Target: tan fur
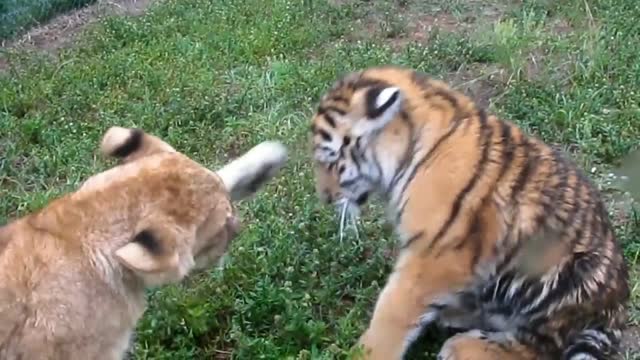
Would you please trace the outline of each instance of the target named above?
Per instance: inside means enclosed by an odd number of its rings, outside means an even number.
[[[132,129],[112,128],[104,136],[102,147],[104,153],[121,157],[122,164],[89,178],[78,190],[54,200],[43,209],[16,220],[0,229],[0,358],[4,360],[33,359],[121,359],[128,346],[131,333],[145,309],[145,288],[178,282],[191,272],[209,267],[218,262],[239,230],[239,221],[229,195],[230,191],[216,173],[203,167],[154,136]],[[264,166],[278,169],[285,160],[265,161]],[[255,177],[254,168],[246,176]],[[131,142],[137,131],[138,141]]]
[[[627,268],[598,190],[575,164],[536,138],[525,134],[515,125],[487,114],[468,98],[445,84],[410,69],[387,66],[366,69],[340,78],[323,97],[312,121],[314,163],[317,191],[324,201],[362,205],[372,192],[382,196],[399,239],[401,249],[395,267],[377,301],[369,326],[358,342],[366,348],[369,359],[400,359],[421,328],[433,323],[481,333],[483,338],[450,340],[440,354],[443,359],[464,359],[477,352],[477,359],[494,358],[517,359],[585,359],[586,353],[599,360],[616,357],[620,331],[624,326],[629,295]],[[483,354],[474,350],[486,345],[490,350]]]

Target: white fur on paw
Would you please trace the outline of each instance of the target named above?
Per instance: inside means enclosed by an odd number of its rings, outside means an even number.
[[[598,359],[590,354],[584,353],[580,353],[578,354],[573,355],[567,360],[596,360]]]
[[[257,145],[238,158],[232,161],[221,169],[217,171],[227,189],[230,193],[233,200],[238,200],[247,197],[257,190],[255,186],[262,186],[273,177],[285,164],[288,158],[287,148],[281,143],[274,141],[266,141]]]
[[[278,167],[283,166],[288,157],[288,152],[286,147],[282,143],[274,141],[266,141],[257,145],[248,151],[242,158],[246,157],[248,162],[249,161],[255,162],[256,165],[267,163],[273,164],[273,166]]]

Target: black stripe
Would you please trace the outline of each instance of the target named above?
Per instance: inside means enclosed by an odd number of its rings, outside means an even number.
[[[446,304],[436,303],[432,303],[428,305],[428,310],[441,311],[449,307],[450,306]]]
[[[399,208],[396,214],[395,224],[397,225],[399,224],[404,213],[406,207],[408,203],[408,199],[406,199],[399,207]]]
[[[391,85],[387,82],[382,80],[362,77],[361,78],[354,82],[352,86],[353,90],[357,90],[368,87],[376,87],[383,88],[388,87]]]
[[[355,85],[358,80],[362,78],[363,71],[355,71],[342,75],[339,79],[332,87],[332,91],[336,91],[342,88],[346,88],[347,90],[354,91],[355,89]]]
[[[502,131],[501,136],[503,149],[502,154],[502,166],[500,170],[499,175],[496,181],[499,182],[510,168],[514,158],[515,149],[511,132],[512,130],[512,125],[504,121],[499,122]]]
[[[407,146],[394,176],[387,189],[387,191],[391,191],[397,184],[406,172],[415,152],[416,141],[414,131],[415,133],[413,122],[410,121],[409,116],[405,111],[401,111],[401,120],[406,124],[408,128],[409,138]]]
[[[355,178],[339,182],[340,187],[345,188],[350,186],[356,183],[363,177],[360,176],[355,177]]]
[[[580,180],[577,184],[575,196],[574,213],[575,213],[572,219],[575,219],[579,212],[580,214],[577,223],[573,224],[573,220],[567,224],[571,224],[576,227],[574,238],[570,239],[569,246],[570,250],[574,248],[578,241],[583,238],[584,230],[584,225],[586,221],[588,212],[587,210],[582,208],[580,203],[581,201],[582,193],[585,188],[584,184]]]
[[[527,278],[527,279],[523,281],[521,285],[513,294],[510,298],[513,305],[513,309],[520,312],[527,306],[534,302],[543,291],[544,283],[538,279]]]
[[[552,216],[557,218],[558,208],[555,207],[561,206],[561,203],[555,202],[553,194],[549,197],[549,193],[557,193],[556,189],[546,187],[541,190],[541,201],[537,207],[538,213],[535,217],[533,221],[536,227],[537,228],[541,228],[549,224],[549,220]],[[546,239],[543,241],[550,240],[551,239]]]
[[[340,95],[332,95],[328,100],[336,102],[340,102],[343,103],[348,104],[350,103],[350,99],[344,96]]]
[[[373,165],[375,166],[380,178],[382,178],[384,174],[383,173],[382,167],[377,156],[377,152],[374,150],[375,151],[371,151],[371,153],[373,157]]]
[[[359,135],[356,139],[355,144],[355,148],[359,150],[360,150],[361,144],[361,138]]]
[[[606,237],[608,233],[608,230],[610,230],[608,221],[609,217],[608,212],[606,208],[602,202],[598,202],[598,205],[597,205],[599,209],[601,214],[600,219],[601,232],[600,233],[601,237]]]
[[[428,100],[434,97],[440,97],[444,99],[449,102],[456,112],[460,111],[459,110],[459,106],[458,101],[455,97],[451,92],[444,89],[434,89],[433,92],[430,92],[425,95],[425,99]]]
[[[522,247],[525,241],[519,239],[519,235],[515,233],[516,240],[516,244],[509,249],[505,254],[501,262],[497,265],[495,270],[496,274],[501,274],[507,271],[508,267],[512,264],[514,258],[519,254]],[[503,249],[493,249],[500,253],[504,251]]]
[[[470,241],[472,246],[472,257],[470,266],[473,270],[478,263],[482,250],[482,244],[483,236],[485,236],[485,232],[484,225],[480,216],[480,212],[476,212],[470,225],[466,235],[463,240],[454,248],[459,251],[464,245]],[[481,206],[479,211],[483,211],[482,210],[485,206]],[[486,201],[485,199],[483,203]]]
[[[359,173],[360,171],[360,161],[359,161],[356,153],[354,148],[352,147],[349,152],[356,167],[358,171]]]
[[[492,296],[495,294],[495,298],[492,297],[494,301],[502,302],[500,300],[504,299],[508,290],[511,286],[512,283],[515,279],[515,274],[512,272],[507,272],[506,274],[502,274],[498,279],[500,280],[494,283],[492,291],[491,290]]]
[[[606,266],[605,271],[603,277],[604,281],[610,281],[615,282],[616,280],[620,281],[621,277],[620,277],[618,272],[619,268],[615,266]],[[605,257],[603,256],[600,262],[608,260],[609,264],[615,263],[611,256]],[[595,291],[601,293],[603,289],[609,288],[609,285],[602,285]],[[593,279],[594,275],[592,272],[591,276]],[[620,287],[625,285],[621,284]],[[613,239],[607,239],[611,241]],[[614,256],[616,255],[611,255]]]
[[[330,127],[335,128],[336,126],[336,122],[334,118],[328,113],[324,113],[323,116],[325,120],[328,124]]]
[[[320,115],[323,115],[330,111],[332,111],[342,116],[346,114],[347,111],[338,107],[331,105],[323,106],[322,104],[318,109],[317,113]]]
[[[600,227],[600,218],[597,204],[596,206],[592,206],[592,211],[591,222],[587,225],[589,225],[589,236],[583,240],[583,244],[588,246],[592,244],[595,239],[600,235],[598,234]]]
[[[433,154],[443,142],[453,135],[463,121],[457,119],[453,124],[451,128],[441,137],[438,140],[433,146],[418,162],[413,168],[409,176],[403,185],[402,189],[398,195],[400,199],[415,176],[418,170],[423,166],[426,161],[428,161]]]
[[[132,129],[130,134],[124,143],[119,146],[112,151],[110,155],[115,157],[122,158],[126,157],[130,155],[141,147],[144,133],[141,129]]]
[[[335,153],[335,151],[329,146],[325,144],[318,144],[320,145],[315,145],[314,148],[315,151],[320,150],[322,150],[331,153],[333,156]]]
[[[467,194],[473,189],[484,171],[489,158],[490,142],[492,136],[493,130],[487,123],[487,118],[484,111],[479,111],[480,134],[477,139],[481,141],[482,152],[480,160],[476,167],[475,171],[467,184],[460,193],[459,193],[454,201],[451,212],[446,222],[440,229],[433,239],[428,248],[431,249],[438,243],[456,219],[457,218],[463,202]]]
[[[376,184],[376,181],[378,181],[367,174],[363,173],[359,175],[366,180],[369,184]]]
[[[559,179],[557,184],[548,183],[540,190],[541,194],[541,200],[536,209],[540,211],[535,217],[534,222],[536,227],[540,228],[546,225],[551,217],[552,217],[564,223],[566,219],[559,218],[559,214],[566,198],[567,191],[566,191],[569,175],[564,167],[562,163],[556,161],[555,164],[554,171],[555,175],[550,175],[547,180],[552,180],[555,176]],[[554,232],[554,235],[561,236],[564,234],[566,229],[564,229],[559,233]],[[545,239],[542,241],[555,241],[551,239]],[[559,237],[557,240],[562,240]]]
[[[524,167],[520,172],[518,177],[512,189],[511,197],[516,198],[524,189],[528,181],[530,180],[530,176],[533,175],[537,168],[539,161],[539,155],[537,145],[530,143],[528,138],[523,137],[521,147],[525,157],[525,162]]]
[[[492,137],[493,133],[493,129],[488,123],[488,118],[485,110],[483,109],[478,109],[477,111],[477,115],[479,119],[481,125],[481,129],[483,134],[486,132],[487,137],[485,140],[484,145],[487,146],[491,144]]]
[[[330,142],[332,141],[332,137],[328,132],[323,129],[318,129],[317,131],[323,139],[325,141]]]
[[[464,247],[467,242],[476,237],[481,237],[483,234],[483,224],[481,223],[479,211],[483,211],[483,206],[480,206],[478,211],[475,212],[469,226],[465,236],[463,236],[460,242],[453,247],[455,250],[459,250]]]
[[[429,83],[430,79],[431,78],[424,73],[417,71],[412,71],[411,78],[412,82],[422,89],[425,90],[430,87]]]
[[[411,244],[424,235],[424,231],[421,231],[417,233],[408,238],[401,246],[400,249],[404,249],[408,248]]]
[[[402,121],[406,124],[411,127],[413,127],[413,123],[411,122],[410,117],[406,110],[402,109],[400,112],[400,117]],[[412,133],[410,132],[409,132],[410,134]]]
[[[563,297],[574,292],[584,284],[585,279],[589,277],[592,273],[593,267],[593,262],[598,263],[598,260],[593,258],[596,255],[590,255],[586,253],[574,253],[574,259],[561,268],[555,283],[556,286],[550,289],[545,298],[534,307],[527,311],[527,314],[535,314],[539,312],[544,313],[550,305],[561,301]],[[588,301],[589,292],[584,290],[583,301]]]
[[[556,162],[557,169],[556,174],[560,173],[560,182],[550,190],[555,192],[555,195],[552,199],[552,203],[547,207],[543,207],[543,210],[547,215],[552,214],[564,224],[568,224],[567,222],[572,213],[576,213],[573,207],[571,208],[565,218],[560,218],[560,212],[553,209],[554,205],[552,204],[558,204],[555,206],[564,208],[566,203],[568,200],[567,196],[569,193],[567,190],[569,179],[572,173],[563,162]],[[543,189],[544,194],[547,189]]]

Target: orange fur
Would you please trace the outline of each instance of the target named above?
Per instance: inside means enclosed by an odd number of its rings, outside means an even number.
[[[407,68],[386,66],[366,69],[340,78],[323,97],[312,123],[314,162],[317,190],[322,200],[361,206],[372,192],[383,196],[400,242],[401,249],[393,271],[376,304],[370,325],[360,340],[370,359],[399,359],[422,327],[434,322],[446,326],[489,333],[486,337],[502,343],[504,358],[555,358],[578,359],[587,353],[597,359],[610,358],[616,354],[617,342],[626,317],[625,307],[629,296],[627,269],[599,193],[584,173],[565,157],[536,138],[525,134],[515,125],[487,114],[464,95],[449,88],[446,84]],[[465,346],[479,346],[483,340],[456,341],[455,351],[443,347],[442,356],[453,359],[467,358]]]
[[[191,272],[209,267],[221,259],[240,227],[229,193],[240,190],[236,184],[220,177],[225,168],[218,173],[208,170],[155,137],[138,130],[112,128],[105,135],[102,145],[103,153],[121,158],[122,164],[87,179],[78,190],[54,200],[41,210],[17,219],[0,230],[0,358],[9,360],[30,359],[121,359],[128,346],[130,335],[145,307],[145,288],[180,281]],[[263,169],[247,168],[245,175],[247,179],[266,181],[264,170],[277,170],[284,162],[282,148],[274,146],[278,157],[265,157],[262,162]],[[257,161],[240,157],[236,162]]]

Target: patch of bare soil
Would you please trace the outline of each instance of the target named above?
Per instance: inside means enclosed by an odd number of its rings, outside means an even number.
[[[624,348],[636,352],[640,352],[640,327],[636,326],[632,326],[627,329],[624,334],[622,341]]]
[[[573,59],[565,60],[556,59],[557,55],[549,54],[549,49],[541,48],[534,48],[529,52],[524,69],[524,74],[527,80],[535,80],[544,72],[544,68],[550,66],[549,64],[553,64],[554,70],[552,73],[552,80],[557,83],[563,84],[567,81],[567,77],[570,72],[570,68],[575,61]],[[560,18],[553,18],[547,25],[547,31],[559,37],[567,35],[575,31],[574,29],[566,19]],[[569,54],[563,54],[564,57]]]
[[[434,30],[449,32],[463,32],[472,25],[468,22],[460,20],[450,14],[444,13],[439,13],[435,14],[418,14],[410,15],[407,20],[405,32],[398,35],[390,39],[392,45],[396,48],[401,48],[412,42],[416,42],[423,43],[427,42]]]
[[[359,22],[358,28],[352,36],[356,38],[370,38],[383,36],[388,39],[392,46],[399,49],[413,42],[423,43],[428,41],[434,31],[465,33],[470,32],[484,24],[496,22],[507,11],[508,7],[504,2],[468,0],[461,9],[454,14],[451,9],[447,8],[446,3],[432,0],[405,0],[392,2],[374,1],[367,1],[367,16]],[[337,6],[343,5],[354,0],[334,0],[333,3]]]
[[[630,327],[624,332],[622,342],[622,346],[628,353],[636,356],[640,356],[640,327],[636,326]]]
[[[486,109],[490,108],[492,101],[499,94],[500,90],[507,81],[507,72],[497,65],[483,64],[466,65],[455,72],[447,75],[444,80],[450,83],[453,88],[461,91],[471,98],[481,107]]]
[[[504,2],[490,1],[468,0],[462,10],[454,14],[441,2],[429,0],[400,0],[392,2],[372,1],[361,2],[367,7],[362,11],[367,15],[355,22],[353,32],[346,37],[345,41],[353,41],[377,38],[384,38],[388,44],[397,50],[401,50],[411,43],[427,43],[436,31],[443,32],[468,34],[485,25],[495,23],[508,11],[509,5]],[[455,73],[446,74],[443,79],[472,98],[485,108],[490,106],[491,99],[498,95],[508,79],[507,72],[501,69],[497,65],[473,64],[459,69]],[[341,6],[359,2],[355,0],[333,0],[330,2],[336,6]]]
[[[35,26],[18,38],[0,43],[0,71],[7,70],[11,65],[9,59],[2,53],[6,51],[19,50],[41,51],[48,54],[53,55],[60,49],[72,45],[78,34],[89,25],[106,16],[116,15],[123,16],[135,16],[143,14],[146,9],[154,0],[98,0],[96,3],[58,16],[39,26]]]

